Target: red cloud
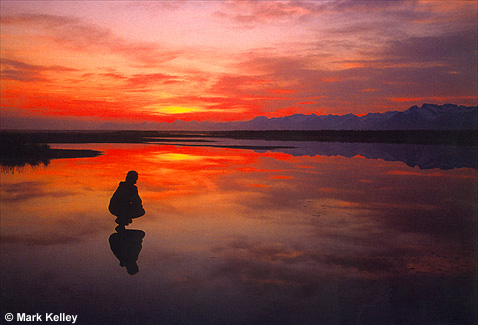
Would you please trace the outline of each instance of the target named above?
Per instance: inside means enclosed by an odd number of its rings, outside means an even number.
[[[31,25],[41,27],[49,37],[60,45],[69,49],[82,52],[103,52],[109,54],[114,53],[125,56],[137,63],[144,65],[151,66],[171,60],[178,56],[180,52],[161,48],[155,43],[139,42],[132,42],[115,36],[109,29],[84,22],[77,18],[52,15],[38,14],[22,14],[22,15],[2,17],[2,24]]]
[[[142,87],[147,86],[151,84],[157,84],[161,83],[166,84],[176,83],[182,80],[178,77],[160,73],[152,73],[148,74],[136,74],[131,77],[127,79],[128,83],[128,87]]]
[[[78,71],[77,69],[61,66],[55,65],[49,66],[35,65],[15,60],[6,59],[2,58],[1,63],[1,79],[7,80],[28,81],[32,82],[45,81],[49,80],[42,74],[45,72],[67,72]]]

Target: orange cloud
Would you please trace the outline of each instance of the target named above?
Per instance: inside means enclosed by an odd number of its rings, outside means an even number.
[[[342,80],[338,77],[325,77],[320,79],[322,80],[320,81],[328,83],[337,82],[341,81]]]
[[[282,89],[267,89],[268,92],[276,94],[286,94],[295,93],[299,90]]]
[[[316,104],[316,102],[300,102],[297,104],[302,105],[309,105]]]
[[[390,100],[396,102],[413,102],[422,101],[426,98],[424,97],[411,98],[405,97],[399,97],[395,98],[387,98]]]

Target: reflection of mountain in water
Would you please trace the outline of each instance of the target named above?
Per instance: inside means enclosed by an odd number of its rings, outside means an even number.
[[[418,166],[421,169],[430,169],[434,168],[445,169],[449,169],[467,167],[478,169],[477,151],[475,147],[459,146],[431,145],[386,144],[370,143],[314,143],[314,154],[325,155],[338,155],[346,157],[350,157],[358,155],[363,156],[369,159],[382,159],[386,161],[401,161],[412,167]]]
[[[412,167],[418,166],[421,169],[428,169],[437,168],[447,170],[445,169],[461,168],[466,167],[478,169],[478,153],[475,147],[465,146],[402,144],[370,143],[344,143],[311,142],[307,143],[295,143],[296,147],[292,149],[275,149],[278,151],[284,152],[296,156],[301,156],[305,155],[310,156],[320,155],[331,156],[342,156],[347,157],[362,156],[371,159],[382,159],[386,161],[401,161]]]

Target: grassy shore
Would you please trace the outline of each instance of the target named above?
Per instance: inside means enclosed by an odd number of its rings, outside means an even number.
[[[1,143],[0,150],[0,165],[7,167],[22,167],[26,165],[36,166],[39,165],[48,165],[51,159],[68,158],[73,158],[94,157],[101,154],[101,152],[93,150],[60,149],[52,149],[49,144],[45,143],[44,141],[38,142],[33,141],[30,137],[22,133],[16,133],[2,132],[0,139]]]

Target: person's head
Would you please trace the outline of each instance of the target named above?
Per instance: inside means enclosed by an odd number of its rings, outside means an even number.
[[[138,173],[135,171],[132,170],[128,172],[125,180],[130,183],[135,184],[138,178]]]

